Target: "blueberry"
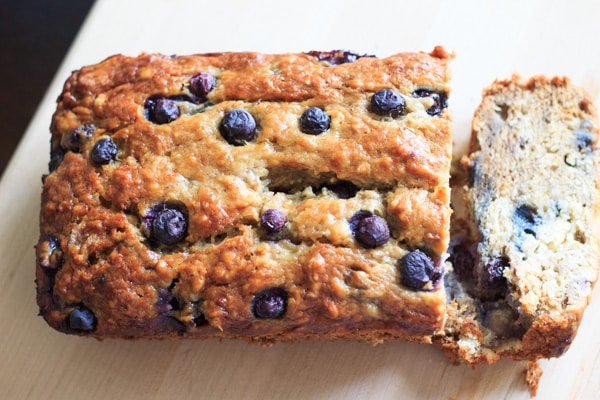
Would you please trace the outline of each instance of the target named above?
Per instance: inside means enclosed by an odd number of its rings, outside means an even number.
[[[43,235],[37,243],[36,249],[38,260],[38,265],[40,266],[43,273],[43,278],[37,282],[41,290],[47,292],[52,293],[54,286],[56,276],[63,263],[63,255],[58,238],[53,235]]]
[[[368,211],[362,210],[357,212],[349,219],[349,223],[351,231],[353,236],[355,236],[358,229],[359,224],[362,220],[363,219],[371,216],[375,214]]]
[[[74,130],[69,133],[64,135],[61,140],[61,144],[65,150],[76,152],[81,152],[81,145],[87,140],[92,137],[93,133],[96,129],[94,125],[84,125],[74,129]]]
[[[49,166],[49,171],[51,172],[55,171],[62,162],[63,159],[65,154],[65,149],[61,146],[60,145],[55,147],[51,150]]]
[[[157,297],[156,308],[158,313],[165,313],[169,312],[173,310],[178,311],[183,308],[183,304],[177,296],[172,293],[179,279],[175,279],[168,288],[161,288],[157,289]]]
[[[112,138],[108,137],[99,140],[95,143],[91,151],[90,157],[93,163],[97,165],[102,165],[107,164],[115,160],[118,153],[118,149],[115,143]]]
[[[155,216],[151,222],[151,238],[160,244],[173,245],[183,240],[187,233],[187,219],[183,212],[176,208],[169,208],[165,205],[163,209],[157,211]]]
[[[315,135],[321,134],[329,129],[331,120],[330,116],[321,109],[317,107],[311,107],[302,114],[300,118],[300,130],[304,133]]]
[[[220,124],[219,130],[224,139],[230,144],[236,146],[240,146],[255,139],[256,137],[256,123],[252,115],[244,109],[235,109],[225,114],[225,115]]]
[[[205,99],[207,94],[212,91],[215,85],[215,81],[214,77],[210,74],[206,72],[200,72],[191,77],[189,85],[189,89],[191,93],[200,98]]]
[[[588,151],[592,148],[592,144],[595,142],[595,137],[593,133],[586,129],[580,129],[576,131],[576,143],[580,152],[584,151]]]
[[[144,105],[147,119],[157,124],[165,124],[173,121],[180,117],[180,112],[176,100],[167,98],[163,96],[150,96],[146,101]]]
[[[57,237],[53,235],[43,235],[40,239],[36,248],[38,255],[38,262],[41,267],[45,269],[57,269],[62,263],[62,259],[63,253],[60,247],[59,241]]]
[[[440,116],[444,108],[447,108],[447,95],[443,93],[439,93],[425,89],[418,89],[413,92],[413,96],[418,97],[431,97],[435,103],[425,111],[431,116]]]
[[[264,233],[268,235],[275,235],[282,232],[284,228],[287,221],[286,217],[283,212],[277,209],[267,209],[261,214],[260,221],[261,227]]]
[[[449,255],[448,260],[450,261],[457,276],[463,280],[469,281],[473,281],[475,267],[478,263],[477,243],[469,244],[465,239],[453,239],[453,241],[449,247]]]
[[[387,89],[383,89],[378,91],[371,97],[370,110],[374,113],[381,116],[387,116],[395,118],[402,114],[405,109],[405,101],[402,95],[393,90]]]
[[[162,124],[168,123],[173,121],[177,119],[180,114],[179,109],[175,100],[164,98],[159,98],[156,102],[153,114],[154,119],[157,123]]]
[[[540,216],[537,214],[537,210],[533,207],[529,205],[521,205],[516,208],[513,217],[513,221],[517,228],[523,232],[527,234],[536,235],[537,226],[540,224],[541,220]]]
[[[348,199],[354,197],[360,188],[350,181],[341,180],[334,183],[328,184],[326,186],[329,190],[333,191],[340,199]]]
[[[441,278],[441,271],[437,268],[435,266],[431,258],[420,250],[414,250],[402,257],[399,262],[399,268],[401,276],[401,282],[407,287],[418,290],[424,290],[429,283],[434,283]]]
[[[498,258],[494,258],[486,264],[482,271],[481,284],[484,289],[498,290],[502,290],[507,288],[507,283],[506,279],[503,274],[504,269],[509,266],[509,262],[508,258],[504,257],[500,257]]]
[[[280,318],[285,314],[287,307],[288,294],[282,287],[271,287],[263,290],[256,294],[253,299],[251,305],[251,311],[256,318],[263,319],[271,319]]]
[[[387,222],[383,218],[366,211],[359,211],[352,216],[349,222],[352,233],[360,245],[368,249],[376,248],[384,244],[389,240],[390,236],[389,228]]]
[[[96,318],[93,312],[85,307],[81,306],[73,309],[70,313],[68,317],[68,325],[71,330],[78,332],[91,331],[95,329],[97,322]]]
[[[354,62],[359,59],[365,57],[374,57],[376,56],[366,54],[362,55],[354,52],[343,50],[335,50],[331,51],[311,51],[306,54],[316,57],[320,61],[324,61],[332,65],[336,65]]]

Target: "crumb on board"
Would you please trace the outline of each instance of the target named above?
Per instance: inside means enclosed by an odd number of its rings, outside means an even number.
[[[543,373],[543,371],[538,361],[531,361],[527,363],[525,371],[525,378],[526,382],[529,387],[532,398],[536,396],[536,395],[540,379]]]

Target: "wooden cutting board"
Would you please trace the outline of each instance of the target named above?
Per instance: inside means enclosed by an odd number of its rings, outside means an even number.
[[[436,347],[406,343],[392,343],[375,346],[362,343],[324,342],[278,345],[267,349],[235,341],[148,341],[96,340],[62,335],[47,327],[36,311],[34,273],[41,175],[47,171],[49,134],[48,129],[55,99],[70,71],[117,53],[135,55],[143,51],[182,54],[228,50],[236,51],[287,52],[344,48],[383,56],[401,51],[430,50],[439,43],[455,51],[453,90],[450,102],[454,115],[456,155],[464,151],[472,114],[480,99],[481,90],[497,78],[505,78],[516,72],[526,76],[540,74],[569,76],[575,84],[585,86],[600,105],[600,1],[476,1],[452,2],[337,1],[305,0],[296,2],[224,0],[212,2],[186,0],[129,2],[113,0],[98,1],[57,74],[0,183],[0,398],[63,399],[200,399],[413,399],[525,399],[530,396],[524,381],[524,364],[510,361],[474,368],[450,365]],[[563,358],[541,362],[544,370],[538,393],[539,399],[600,398],[600,289],[597,289],[574,344]]]

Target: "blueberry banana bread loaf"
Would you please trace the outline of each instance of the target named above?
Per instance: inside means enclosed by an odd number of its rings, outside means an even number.
[[[64,86],[52,123],[50,172],[44,177],[37,258],[37,299],[43,318],[54,328],[63,332],[100,337],[208,337],[239,338],[259,343],[320,338],[360,339],[375,342],[395,338],[429,343],[445,322],[444,256],[449,242],[449,174],[451,159],[451,119],[446,105],[450,89],[448,63],[452,57],[440,46],[430,53],[406,53],[380,58],[339,51],[276,55],[229,53],[170,57],[146,54],[135,57],[116,56],[73,73]]]
[[[464,198],[467,225],[453,222],[453,230],[463,230],[463,236],[453,236],[450,252],[453,269],[446,279],[450,299],[446,336],[439,340],[452,358],[470,363],[493,362],[504,357],[532,360],[559,356],[567,349],[574,338],[598,275],[600,259],[598,236],[598,188],[598,122],[595,108],[587,94],[563,78],[535,77],[527,81],[515,76],[509,80],[496,82],[484,92],[483,100],[475,114],[469,155],[463,158],[466,175]]]

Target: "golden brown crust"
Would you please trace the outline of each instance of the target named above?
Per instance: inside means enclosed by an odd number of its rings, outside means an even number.
[[[307,54],[266,55],[253,53],[229,53],[172,57],[150,54],[134,57],[116,56],[74,72],[65,84],[51,127],[54,166],[44,181],[37,275],[38,301],[43,317],[56,329],[95,336],[156,337],[180,336],[209,337],[238,337],[261,343],[317,338],[343,338],[369,340],[404,339],[427,342],[444,324],[445,296],[441,283],[430,291],[416,291],[401,285],[397,260],[412,249],[427,249],[439,264],[447,247],[450,214],[448,181],[451,153],[451,119],[446,109],[434,117],[425,112],[432,104],[431,98],[412,95],[418,88],[449,95],[448,53],[437,47],[432,53],[404,53],[385,58],[364,57],[355,62],[333,66]],[[189,222],[184,240],[165,247],[150,241],[147,223],[156,204],[176,204]],[[392,239],[376,249],[366,249],[354,240],[348,220],[363,209],[381,216],[389,223]],[[258,123],[258,138],[244,145],[230,145],[219,133],[219,125],[225,114],[238,107],[247,110]],[[256,318],[250,306],[258,292],[266,288],[285,288],[288,306],[282,318]],[[400,92],[406,101],[406,113],[398,118],[379,117],[369,110],[369,100],[375,91],[386,88]],[[144,105],[152,95],[176,98],[181,116],[170,123],[153,124]],[[312,106],[324,109],[331,116],[331,128],[321,136],[300,133],[298,120],[303,111]],[[264,239],[258,218],[269,207],[284,211],[288,221],[282,239]],[[216,85],[201,102],[191,97],[189,86],[191,76],[206,71],[216,79]],[[119,151],[115,159],[101,166],[89,159],[94,146],[103,138],[111,138]],[[359,191],[349,198],[342,198],[326,187],[343,181],[351,181]],[[47,267],[51,241],[61,253],[60,263]],[[69,146],[77,128],[91,131]],[[85,314],[70,320],[74,311]]]

